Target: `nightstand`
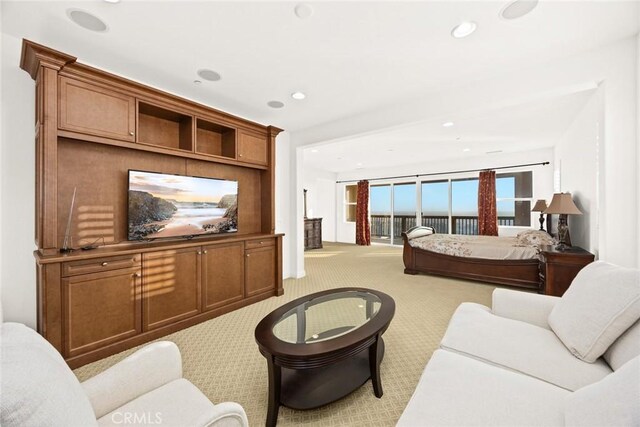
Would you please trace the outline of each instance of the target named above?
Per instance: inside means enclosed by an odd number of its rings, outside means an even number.
[[[562,251],[555,248],[555,246],[541,246],[539,272],[540,270],[540,292],[549,295],[561,297],[568,288],[579,271],[585,266],[594,260],[595,255],[577,246],[569,247]]]

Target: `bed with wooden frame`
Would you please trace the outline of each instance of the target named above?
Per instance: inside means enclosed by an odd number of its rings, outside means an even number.
[[[540,292],[539,259],[521,259],[511,260],[464,257],[443,254],[411,246],[406,233],[402,233],[404,245],[403,253],[404,273],[414,275],[420,273],[424,273],[472,280],[531,289]]]

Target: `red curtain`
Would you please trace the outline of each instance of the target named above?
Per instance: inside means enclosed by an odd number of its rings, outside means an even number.
[[[356,222],[356,245],[363,245],[367,246],[371,244],[370,239],[370,228],[368,212],[369,198],[369,184],[366,180],[358,181],[357,188]]]
[[[481,171],[479,175],[478,200],[478,235],[498,236],[496,197],[496,175],[495,171],[488,171]]]

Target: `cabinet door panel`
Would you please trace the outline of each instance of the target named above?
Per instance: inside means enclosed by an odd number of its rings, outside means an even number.
[[[59,125],[61,129],[134,142],[135,138],[134,132],[135,128],[135,98],[96,86],[71,79],[60,77],[60,118]]]
[[[241,242],[233,244],[203,247],[203,254],[202,279],[203,285],[203,310],[209,310],[237,301],[242,300],[244,296],[244,244]]]
[[[257,134],[246,133],[240,130],[238,141],[238,160],[241,161],[263,165],[267,165],[267,141],[266,136],[262,136]]]
[[[251,296],[260,293],[275,289],[275,247],[266,247],[264,248],[247,250],[245,262],[246,281],[245,282],[246,296]]]
[[[63,312],[65,328],[64,349],[65,357],[72,357],[135,335],[141,332],[141,308],[139,278],[139,268],[132,268],[70,277],[62,280],[63,290]]]
[[[142,272],[143,286],[143,322],[144,330],[150,330],[196,315],[201,311],[200,286],[200,248],[187,248],[178,250],[172,250],[143,254]]]

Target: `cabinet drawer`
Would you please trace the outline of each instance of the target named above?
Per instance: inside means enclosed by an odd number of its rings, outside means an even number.
[[[99,272],[140,266],[141,257],[140,254],[130,255],[104,258],[67,262],[62,264],[62,276],[65,277]]]
[[[275,246],[275,239],[267,238],[268,239],[264,239],[256,240],[246,241],[246,245],[245,248],[248,249],[252,249],[271,246]]]

